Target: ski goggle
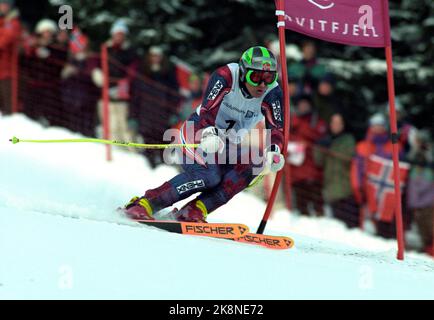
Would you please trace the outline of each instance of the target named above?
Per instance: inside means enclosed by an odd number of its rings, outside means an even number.
[[[277,80],[277,76],[278,78],[277,72],[268,71],[248,70],[247,74],[246,75],[246,79],[249,84],[253,86],[258,86],[263,82],[268,86],[269,86],[273,85]]]

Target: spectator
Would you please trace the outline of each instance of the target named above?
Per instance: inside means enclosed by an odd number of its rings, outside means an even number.
[[[129,34],[129,28],[123,20],[119,18],[112,26],[110,32],[111,38],[106,42],[109,58],[109,94],[110,130],[114,139],[124,141],[130,141],[132,137],[132,133],[128,125],[128,121],[130,94],[131,75],[136,62],[136,56],[135,52],[127,38]],[[92,78],[95,84],[99,87],[103,86],[104,78],[101,69],[95,69],[92,74]],[[103,123],[103,100],[98,101],[98,111],[100,123]]]
[[[60,50],[61,49],[67,52],[68,48],[70,39],[69,35],[68,30],[59,30],[56,36],[56,44]]]
[[[322,170],[315,164],[313,156],[313,144],[318,140],[322,138],[326,132],[326,124],[318,115],[314,110],[311,97],[307,95],[303,95],[296,101],[296,114],[291,118],[292,122],[290,138],[291,142],[304,146],[304,159],[297,165],[291,164],[291,180],[296,199],[296,206],[302,215],[309,215],[308,204],[312,202],[316,215],[323,216],[322,178]]]
[[[21,55],[20,58],[24,61],[31,52],[36,43],[36,37],[32,32],[31,27],[30,29],[29,25],[24,22],[24,23],[21,24],[20,45],[20,51]],[[22,63],[21,60],[20,63]],[[21,64],[20,67],[22,67]]]
[[[291,106],[295,104],[295,102],[302,94],[303,96],[303,87],[298,79],[293,77],[288,77],[288,91],[289,93]]]
[[[399,99],[396,99],[395,107],[396,113],[397,124],[400,142],[403,147],[404,155],[406,157],[413,147],[415,137],[417,130],[409,121],[407,117],[407,114],[402,103],[401,103]]]
[[[403,159],[408,160],[407,156],[414,147],[414,143],[415,137],[417,130],[408,120],[404,107],[400,100],[397,97],[395,104],[396,115],[399,138],[400,145],[402,145]],[[407,207],[402,205],[402,210],[404,221],[404,225],[406,229],[410,228],[413,216],[410,212],[407,212]],[[404,204],[408,202],[406,198],[408,193],[406,184],[402,192],[402,203]]]
[[[425,252],[434,256],[433,243],[433,233],[434,195],[434,158],[432,142],[430,141],[429,132],[425,131],[419,131],[415,138],[415,148],[408,157],[412,164],[410,172],[408,188],[407,205],[408,209],[412,212],[420,233],[424,247]]]
[[[328,73],[319,80],[319,82],[317,90],[314,95],[314,104],[317,109],[320,118],[329,123],[333,114],[342,112],[338,100],[334,94],[336,82],[334,76]]]
[[[377,196],[367,194],[367,164],[372,155],[375,155],[383,159],[392,159],[393,152],[392,143],[389,137],[388,128],[385,116],[381,113],[377,113],[372,116],[369,121],[369,126],[365,139],[356,145],[356,154],[352,164],[352,185],[357,201],[360,205],[364,204],[370,200],[366,198]],[[393,222],[379,218],[376,218],[376,222],[377,234],[383,237],[388,238],[394,237],[395,233],[395,226]],[[369,212],[373,215],[382,215],[378,212]],[[378,197],[376,201],[379,201]]]
[[[191,74],[189,78],[189,82],[188,83],[189,87],[187,92],[183,95],[183,101],[178,112],[171,117],[170,125],[175,125],[185,121],[191,114],[201,103],[203,91],[202,88],[202,79],[196,74]]]
[[[68,119],[67,127],[72,130],[81,133],[86,136],[91,137],[95,137],[95,129],[97,122],[97,114],[96,107],[99,97],[101,96],[100,91],[93,82],[91,76],[92,72],[98,67],[96,57],[92,57],[88,47],[89,43],[88,38],[82,34],[78,30],[74,30],[71,40],[70,47],[70,56],[67,64],[62,71],[62,98],[65,109],[65,115]]]
[[[57,26],[55,22],[51,20],[45,19],[38,22],[36,29],[36,40],[32,42],[32,46],[26,50],[27,60],[26,66],[28,78],[26,82],[26,86],[24,98],[24,103],[25,113],[30,117],[46,124],[54,125],[65,126],[66,122],[60,97],[60,90],[61,72],[67,60],[67,52],[59,48],[56,42]]]
[[[170,117],[177,112],[179,102],[178,85],[175,69],[170,63],[160,47],[152,46],[149,50],[142,63],[139,67],[138,72],[133,82],[132,89],[132,111],[129,117],[138,119],[139,134],[143,137],[145,143],[154,144],[162,143],[164,133],[170,126]],[[163,161],[162,156],[162,151],[147,149],[144,153],[150,162],[151,166],[155,167]]]
[[[288,75],[290,78],[297,79],[298,83],[298,86],[302,88],[302,92],[306,94],[313,94],[316,89],[321,78],[323,78],[326,72],[326,70],[324,66],[318,63],[317,58],[317,51],[315,43],[309,40],[302,43],[302,53],[303,57],[301,61],[297,63],[290,65],[288,69]]]
[[[11,97],[12,77],[12,68],[17,47],[17,43],[20,37],[21,28],[19,18],[19,14],[18,10],[14,9],[14,0],[0,0],[0,113],[7,115],[12,113],[12,101]]]
[[[352,193],[350,177],[351,161],[355,151],[355,140],[353,136],[346,131],[344,117],[337,113],[332,115],[329,125],[329,129],[330,133],[325,138],[320,140],[314,150],[314,154],[316,163],[324,168],[324,176],[323,195],[326,202],[330,204],[334,217],[343,221],[350,228],[359,226],[359,207]]]

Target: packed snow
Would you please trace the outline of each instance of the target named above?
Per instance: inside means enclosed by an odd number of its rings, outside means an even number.
[[[434,299],[434,259],[421,254],[407,252],[405,261],[396,261],[396,243],[378,238],[359,230],[349,230],[341,223],[332,219],[300,217],[283,209],[275,211],[265,233],[290,236],[295,240],[295,248],[283,251],[275,251],[247,244],[236,243],[223,240],[177,235],[135,224],[116,213],[116,208],[126,203],[132,196],[143,194],[146,189],[157,186],[177,173],[177,168],[163,165],[152,171],[143,157],[115,147],[112,162],[105,162],[105,146],[96,144],[42,144],[20,143],[13,145],[8,141],[13,136],[24,139],[68,139],[82,137],[60,128],[45,128],[21,115],[0,118],[0,299],[101,299],[303,299],[307,298],[330,299]],[[238,222],[246,224],[255,231],[265,209],[265,203],[250,192],[243,192],[226,205],[210,215],[209,222]]]

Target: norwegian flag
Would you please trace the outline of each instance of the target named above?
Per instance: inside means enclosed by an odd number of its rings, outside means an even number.
[[[70,36],[69,46],[70,50],[73,54],[80,52],[87,47],[88,43],[88,38],[82,33],[80,29],[76,28],[72,31],[72,32]]]
[[[375,155],[371,155],[367,160],[366,175],[366,191],[368,208],[370,213],[374,215],[375,219],[380,221],[387,222],[393,221],[395,210],[395,201],[393,169],[393,161]],[[401,183],[400,184],[401,190],[405,185],[409,169],[409,164],[401,162],[399,163]]]

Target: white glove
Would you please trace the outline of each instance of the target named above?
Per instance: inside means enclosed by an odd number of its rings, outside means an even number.
[[[63,79],[67,79],[74,75],[76,75],[78,72],[77,68],[75,66],[67,64],[62,70],[61,73],[61,78]]]
[[[205,152],[210,154],[218,152],[220,153],[223,149],[224,148],[224,144],[222,140],[219,136],[218,133],[217,128],[213,127],[207,127],[209,128],[205,128],[202,132],[202,136],[200,144],[200,148]]]
[[[40,47],[36,49],[36,53],[37,57],[41,59],[45,59],[49,57],[50,55],[50,50],[45,47]]]
[[[266,168],[270,171],[274,173],[275,173],[279,171],[284,167],[285,161],[284,157],[280,152],[280,148],[276,145],[271,145],[268,149],[267,147],[266,156]]]
[[[96,86],[100,88],[103,86],[104,82],[104,75],[101,69],[97,68],[96,68],[92,70],[91,76],[92,80]]]

